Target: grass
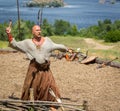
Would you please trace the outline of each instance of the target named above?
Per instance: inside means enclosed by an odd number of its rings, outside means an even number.
[[[6,41],[0,41],[0,48],[8,48],[8,44],[10,44]]]
[[[52,36],[51,38],[54,42],[58,43],[63,44],[70,48],[75,48],[73,49],[78,48],[79,48],[83,49],[86,48],[86,47],[87,43],[86,45],[84,40],[85,39],[83,39],[79,37],[73,37],[69,36],[65,37],[61,36],[62,37],[56,36]]]
[[[119,59],[116,61],[120,61],[120,46],[120,42],[114,43],[107,43],[103,41],[99,40],[94,40],[97,42],[101,44],[108,45],[106,46],[111,46],[111,45],[115,47],[112,48],[107,50],[95,49],[94,50],[94,45],[87,44],[84,40],[84,38],[79,37],[65,36],[66,37],[62,36],[54,36],[50,37],[54,42],[66,45],[67,47],[75,49],[80,48],[81,50],[81,52],[86,53],[87,49],[88,51],[88,55],[90,56],[94,55],[99,57],[102,58],[107,59],[111,59],[109,60],[116,58],[114,57],[118,57]],[[7,42],[0,41],[0,48],[7,48],[9,43]]]
[[[90,55],[95,55],[101,58],[106,59],[110,59],[110,60],[115,58],[118,57],[119,59],[116,61],[120,61],[120,51],[119,53],[118,51],[113,49],[107,50],[99,50],[91,49],[90,51]]]

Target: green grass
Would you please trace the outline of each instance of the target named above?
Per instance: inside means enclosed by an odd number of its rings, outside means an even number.
[[[63,44],[70,48],[79,48],[83,49],[86,48],[87,43],[86,45],[85,42],[83,38],[77,37],[73,37],[69,36],[65,37],[61,36],[62,37],[56,36],[51,36],[53,37],[49,37],[55,42],[58,43]]]
[[[110,60],[115,58],[118,57],[119,59],[116,61],[120,61],[120,53],[119,51],[113,49],[105,50],[101,50],[91,49],[90,51],[90,55],[95,55],[101,58],[106,59],[110,59]]]
[[[6,41],[0,41],[0,48],[7,48],[9,43]]]

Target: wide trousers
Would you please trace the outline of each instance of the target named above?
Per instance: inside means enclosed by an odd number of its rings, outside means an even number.
[[[60,98],[60,93],[58,88],[55,82],[55,80],[52,73],[50,69],[50,64],[51,63],[47,62],[43,64],[41,64],[37,63],[34,59],[32,61],[31,59],[29,66],[26,77],[24,81],[24,83],[22,91],[21,99],[24,100],[30,100],[30,90],[32,87],[33,91],[34,100],[49,101],[56,101],[56,98],[51,95],[49,91],[50,91],[51,88],[54,93],[55,93],[56,97]]]

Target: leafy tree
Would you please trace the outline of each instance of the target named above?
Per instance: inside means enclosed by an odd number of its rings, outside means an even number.
[[[102,22],[105,24],[111,24],[112,23],[110,19],[106,19]]]
[[[57,35],[67,35],[68,33],[69,32],[70,32],[71,27],[70,23],[62,20],[56,20],[53,26],[54,28],[54,33]]]
[[[120,20],[116,20],[115,22],[114,20],[114,26],[117,28],[115,29],[119,29],[120,31]]]
[[[44,18],[43,23],[41,27],[42,31],[42,35],[46,36],[50,36],[54,35],[54,33],[52,25],[48,23],[47,19],[45,19]]]
[[[70,26],[72,25],[68,22],[63,20],[55,20],[54,24],[52,25],[48,23],[47,19],[44,19],[41,27],[42,31],[42,35],[44,36],[61,35],[68,35],[68,34],[73,36],[78,35],[84,37],[92,37],[96,38],[103,39],[108,42],[115,42],[120,41],[120,20],[117,20],[112,23],[111,20],[108,19],[103,21],[98,21],[98,25],[91,26],[87,28],[83,28],[78,31],[77,27],[76,25]],[[27,38],[31,38],[32,36],[31,30],[33,25],[35,24],[34,22],[21,20],[20,23],[20,32],[19,34],[18,26],[18,22],[16,21],[12,26],[12,33],[16,40],[22,40]],[[0,24],[0,40],[6,41],[7,40],[7,36],[5,32],[5,29],[8,25],[8,23],[4,22],[6,23]]]
[[[71,26],[71,28],[70,32],[67,33],[73,36],[80,34],[79,33],[76,25],[75,25]]]
[[[116,31],[109,31],[104,37],[105,41],[108,42],[115,42],[120,41],[120,31],[118,30],[114,30]]]
[[[82,37],[86,37],[87,33],[87,29],[86,28],[82,28],[81,30],[80,28],[79,35]]]
[[[95,37],[97,36],[98,33],[99,35],[99,30],[98,26],[94,26],[96,25],[92,26],[91,26],[86,29],[86,28],[81,29],[79,33],[80,36],[87,37],[92,37],[90,38]]]
[[[13,31],[12,29],[15,39],[17,40],[21,40],[29,38],[31,38],[32,34],[31,30],[33,25],[34,25],[34,22],[27,21],[21,20],[20,23],[20,30],[19,32],[18,26],[18,22],[16,21],[13,27]]]
[[[99,29],[101,33],[102,36],[104,33],[104,35],[109,31],[112,29],[111,24],[112,23],[111,20],[107,19],[106,19],[102,22],[103,21],[99,22],[101,21],[98,22]]]
[[[6,22],[2,24],[0,24],[0,40],[4,41],[8,40],[7,36],[5,32],[5,28],[6,28],[8,24]]]

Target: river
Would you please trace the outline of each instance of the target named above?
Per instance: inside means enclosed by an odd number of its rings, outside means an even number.
[[[55,23],[53,22],[57,19],[62,19],[78,26],[78,28],[82,28],[97,24],[99,19],[100,20],[111,19],[111,21],[116,21],[114,20],[120,19],[120,2],[116,2],[115,4],[111,4],[110,2],[105,2],[107,3],[101,4],[97,1],[99,0],[65,0],[63,1],[67,4],[65,7],[57,8],[44,8],[43,11],[43,20],[44,18],[46,19],[51,23]],[[16,21],[18,17],[17,16],[17,5],[16,0],[0,0],[0,23],[8,22],[10,18],[11,19],[14,21]],[[39,8],[33,7],[35,8],[24,7],[24,5],[27,0],[19,0],[20,8],[19,7],[20,13],[20,18],[24,20],[30,20],[35,22],[36,23],[37,23],[37,19]]]

